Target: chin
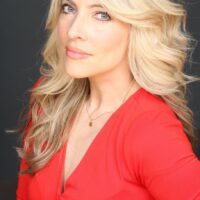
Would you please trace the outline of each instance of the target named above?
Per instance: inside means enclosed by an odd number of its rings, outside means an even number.
[[[98,74],[102,74],[100,72],[96,70],[97,71],[91,70],[93,69],[85,65],[72,64],[66,63],[65,66],[65,71],[67,74],[68,75],[73,78],[79,79],[83,78],[87,78],[97,76]]]
[[[72,69],[67,68],[65,71],[66,71],[67,75],[75,79],[87,78],[88,76],[88,74],[83,72],[84,71]]]

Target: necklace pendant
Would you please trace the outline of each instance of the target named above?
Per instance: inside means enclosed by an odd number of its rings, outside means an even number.
[[[90,127],[92,127],[92,121],[90,121],[89,124]]]

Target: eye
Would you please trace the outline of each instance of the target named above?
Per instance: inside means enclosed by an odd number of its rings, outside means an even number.
[[[74,9],[71,5],[67,4],[63,4],[61,7],[61,12],[65,14],[67,14],[74,11]]]
[[[110,15],[106,12],[104,12],[100,11],[102,12],[97,12],[96,15],[101,17],[99,17],[97,18],[101,20],[99,21],[107,21],[111,20],[111,19]]]

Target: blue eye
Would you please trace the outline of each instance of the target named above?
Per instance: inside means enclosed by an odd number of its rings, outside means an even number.
[[[62,4],[61,7],[61,13],[65,14],[69,14],[74,12],[75,10],[70,4],[64,3],[66,4]],[[95,14],[95,15],[99,16],[97,17],[99,21],[107,21],[111,20],[111,18],[107,12],[100,11]]]
[[[111,18],[107,12],[98,12],[95,14],[101,16],[101,17],[97,19],[100,19],[100,21],[107,21],[111,20]]]
[[[61,12],[65,14],[69,14],[67,13],[73,12],[74,8],[68,4],[63,4],[61,7]]]

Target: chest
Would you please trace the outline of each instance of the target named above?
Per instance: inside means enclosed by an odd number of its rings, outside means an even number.
[[[108,115],[97,121],[93,121],[93,126],[89,126],[89,122],[87,117],[83,115],[79,117],[79,119],[75,124],[71,130],[70,133],[67,143],[67,146],[64,155],[64,165],[62,173],[62,192],[64,192],[65,184],[67,181],[76,171],[79,166],[85,158],[86,157],[89,150],[92,146],[98,135],[105,124],[109,117]]]
[[[123,199],[130,200],[134,198],[142,200],[151,200],[151,199],[147,191],[137,183],[135,178],[130,175],[125,163],[123,138],[125,131],[123,124],[118,121],[114,122],[109,120],[106,124],[106,118],[104,124],[96,124],[91,130],[87,123],[84,128],[78,125],[73,131],[67,142],[65,147],[60,150],[53,158],[47,167],[40,171],[31,181],[28,193],[30,196],[37,195],[39,197],[31,199],[53,200],[58,199],[72,199],[93,200],[98,198],[98,200],[116,200]]]
[[[64,163],[63,172],[62,195],[63,199],[81,199],[85,200],[92,199],[105,200],[105,199],[114,200],[125,199],[130,200],[134,197],[138,197],[138,199],[150,200],[151,199],[149,195],[145,189],[137,184],[133,184],[135,180],[129,176],[124,160],[123,153],[123,146],[121,143],[119,131],[118,127],[108,128],[107,126],[96,130],[91,137],[90,135],[74,140],[71,136],[71,142],[67,143],[67,147],[64,152]]]

